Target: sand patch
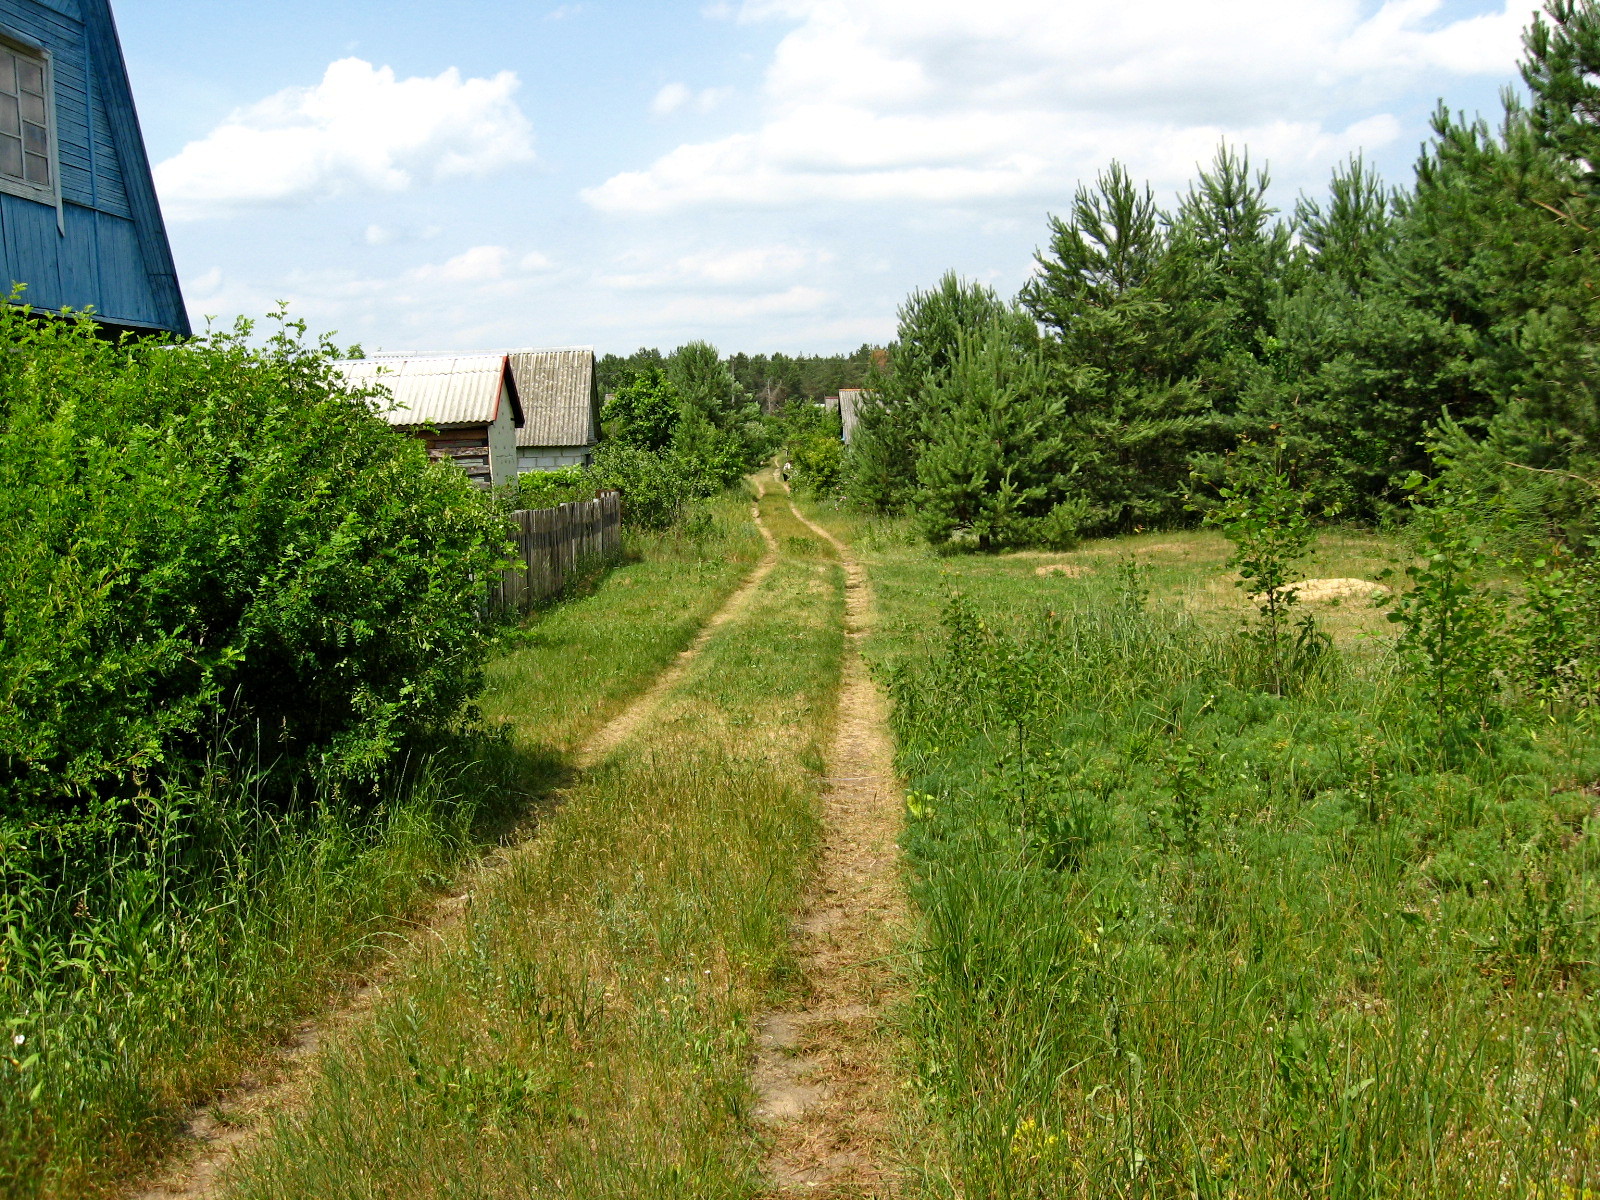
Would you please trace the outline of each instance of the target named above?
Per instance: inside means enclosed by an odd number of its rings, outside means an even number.
[[[1391,591],[1387,586],[1357,578],[1329,578],[1306,580],[1294,585],[1298,600],[1302,602],[1330,602],[1350,599],[1369,600],[1390,595]]]

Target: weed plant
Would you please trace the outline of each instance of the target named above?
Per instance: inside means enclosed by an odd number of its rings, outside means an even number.
[[[1298,663],[1281,688],[1266,686],[1263,642],[1148,594],[1148,573],[1135,564],[1053,582],[1042,604],[1037,580],[990,576],[982,606],[958,595],[945,603],[941,643],[929,649],[911,631],[935,618],[927,600],[881,569],[903,644],[886,646],[903,767],[911,786],[906,845],[924,924],[920,988],[914,1004],[916,1095],[944,1156],[923,1182],[926,1194],[970,1197],[1581,1196],[1600,1190],[1600,1020],[1595,1013],[1599,746],[1577,712],[1500,694],[1501,718],[1453,746],[1440,743],[1432,691],[1418,686],[1403,656],[1345,644]]]

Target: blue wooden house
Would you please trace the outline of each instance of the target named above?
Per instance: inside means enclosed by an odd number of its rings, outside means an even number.
[[[139,124],[109,0],[0,0],[0,283],[25,283],[24,301],[37,309],[94,308],[98,322],[114,331],[190,333],[189,326]]]

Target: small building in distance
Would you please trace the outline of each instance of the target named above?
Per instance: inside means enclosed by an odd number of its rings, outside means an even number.
[[[841,389],[838,398],[838,411],[841,419],[842,437],[845,444],[849,444],[857,423],[864,389]]]
[[[378,356],[334,364],[348,382],[355,387],[384,386],[393,397],[393,405],[374,401],[375,412],[386,421],[424,440],[433,458],[456,461],[474,482],[485,488],[513,484],[517,476],[517,436],[525,422],[516,378],[508,354]]]
[[[517,473],[588,465],[600,436],[600,406],[595,353],[592,347],[512,350],[508,354],[527,421],[516,431]]]
[[[109,0],[0,0],[0,273],[0,287],[24,286],[23,302],[44,312],[93,308],[96,321],[110,333],[191,333]]]

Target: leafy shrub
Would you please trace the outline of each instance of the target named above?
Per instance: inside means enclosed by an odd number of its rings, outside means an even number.
[[[555,507],[565,503],[592,499],[600,489],[591,471],[581,465],[554,470],[524,472],[518,477],[516,503],[520,509],[537,509]]]
[[[608,398],[601,415],[611,438],[625,445],[648,451],[660,451],[670,444],[682,414],[683,400],[677,388],[659,368],[652,368],[637,375]]]
[[[1283,460],[1283,446],[1265,448],[1246,443],[1227,457],[1218,505],[1206,513],[1205,523],[1218,527],[1236,547],[1227,564],[1239,574],[1236,584],[1256,602],[1259,620],[1244,636],[1263,653],[1270,691],[1282,694],[1289,675],[1311,663],[1326,643],[1309,612],[1295,623],[1298,633],[1289,647],[1289,619],[1298,600],[1297,569],[1310,552],[1315,539],[1308,491],[1295,485]]]
[[[790,439],[785,452],[793,466],[792,481],[813,494],[826,494],[836,491],[839,485],[843,461],[843,445],[839,437],[825,432],[809,432]]]
[[[61,805],[97,794],[135,793],[189,759],[225,724],[252,726],[263,752],[343,773],[371,772],[409,732],[450,720],[477,690],[485,639],[478,615],[483,580],[505,553],[505,520],[458,470],[429,463],[424,444],[387,426],[333,372],[334,346],[305,344],[302,327],[282,323],[263,349],[251,348],[249,324],[182,346],[106,343],[87,321],[36,324],[23,309],[0,313],[0,575],[0,812]]]
[[[623,495],[623,523],[636,528],[658,530],[669,528],[680,521],[695,501],[706,498],[720,490],[720,482],[706,475],[695,463],[671,452],[656,453],[620,443],[604,443],[596,449],[591,475],[600,487],[615,489]]]

